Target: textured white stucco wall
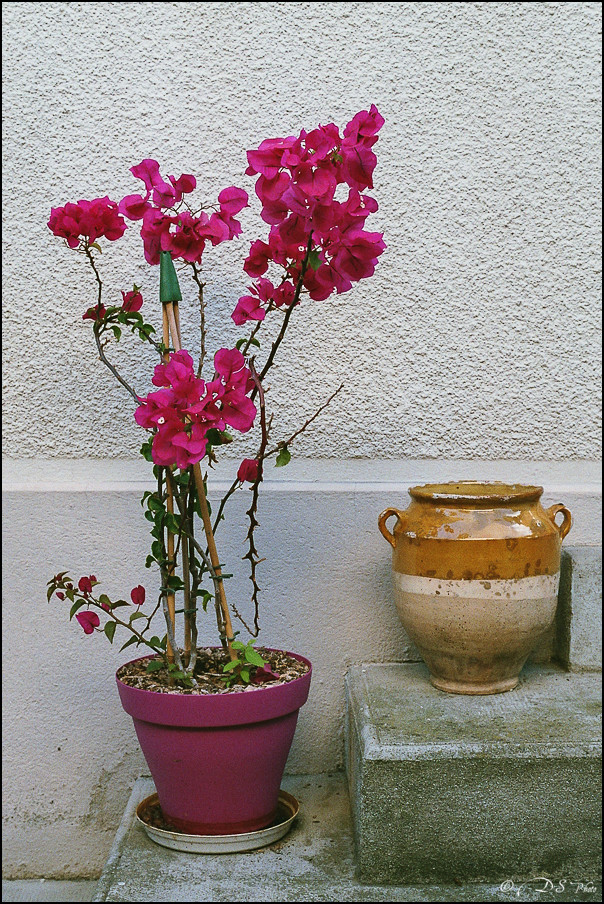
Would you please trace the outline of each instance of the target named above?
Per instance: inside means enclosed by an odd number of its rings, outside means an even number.
[[[244,152],[264,138],[331,121],[343,124],[357,111],[375,102],[386,119],[378,146],[375,194],[381,205],[371,228],[383,231],[388,245],[375,277],[333,301],[305,304],[296,319],[271,392],[283,437],[300,422],[291,397],[307,412],[344,378],[347,388],[299,447],[304,455],[473,458],[597,458],[600,450],[598,387],[600,3],[134,3],[4,3],[5,224],[4,339],[4,454],[12,456],[129,456],[141,442],[125,395],[95,361],[90,332],[80,318],[94,291],[84,263],[52,237],[45,226],[51,205],[107,193],[115,197],[139,189],[127,169],[145,156],[156,157],[169,172],[196,172],[208,200],[229,183],[250,186]],[[227,319],[247,282],[240,265],[259,224],[256,207],[245,214],[242,239],[207,255],[210,340],[214,347],[242,335]],[[136,229],[102,260],[103,274],[114,293],[137,280],[152,297],[157,274],[144,265]],[[151,359],[137,349],[127,370],[141,392],[147,388]],[[183,305],[187,336],[197,337],[193,297]]]
[[[316,667],[312,693],[302,715],[288,768],[292,771],[331,769],[340,765],[344,673],[351,662],[413,657],[398,623],[390,589],[389,549],[376,530],[376,516],[385,505],[404,505],[407,485],[436,478],[496,477],[546,484],[547,502],[565,501],[577,516],[572,543],[599,543],[597,470],[585,463],[600,457],[599,408],[599,4],[394,3],[4,3],[4,149],[3,430],[7,495],[4,523],[4,679],[4,865],[7,875],[87,875],[101,868],[132,783],[143,767],[130,720],[119,707],[112,674],[120,656],[99,638],[86,638],[59,607],[46,605],[43,585],[59,567],[95,573],[118,594],[142,580],[154,592],[153,576],[142,568],[149,540],[138,502],[147,475],[143,461],[130,461],[141,443],[126,395],[95,360],[90,333],[80,318],[93,289],[82,261],[51,236],[45,226],[50,206],[107,192],[117,197],[135,189],[127,168],[147,155],[158,158],[171,172],[197,172],[209,200],[226,184],[244,184],[245,150],[263,139],[332,120],[342,123],[374,101],[387,120],[380,138],[375,193],[381,205],[372,222],[389,243],[374,278],[333,301],[307,304],[300,310],[270,392],[277,412],[275,439],[285,436],[344,378],[347,391],[323,414],[261,506],[265,642],[305,652]],[[247,284],[240,265],[258,225],[256,207],[243,216],[244,237],[207,256],[210,339],[215,348],[240,336],[227,317]],[[151,299],[158,275],[145,266],[135,229],[101,259],[107,286],[115,292],[136,281]],[[140,391],[146,389],[153,359],[137,348],[123,366]],[[224,557],[239,562],[241,517],[230,523]],[[192,296],[182,305],[185,334],[196,336],[197,322]],[[245,572],[234,579],[232,593],[248,596]],[[244,493],[233,508],[241,515]]]

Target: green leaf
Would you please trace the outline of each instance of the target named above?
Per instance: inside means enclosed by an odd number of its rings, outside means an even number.
[[[152,462],[152,439],[144,441],[140,448],[140,453],[147,461]]]
[[[211,428],[207,431],[206,438],[211,445],[220,445],[232,443],[234,438],[227,430],[220,431],[216,428]]]
[[[69,619],[71,620],[75,614],[81,607],[85,605],[85,600],[77,600],[73,605],[70,610]]]
[[[168,588],[172,590],[178,591],[184,589],[184,584],[180,577],[176,575],[172,575],[167,578],[166,584]]]
[[[151,646],[158,649],[162,649],[162,642],[159,637],[154,635],[148,642]]]
[[[158,539],[152,543],[151,550],[156,560],[160,560],[164,557],[163,545]]]
[[[155,559],[152,555],[148,555],[145,562],[145,567],[148,568],[152,567],[153,563],[154,565],[156,561]]]
[[[231,645],[234,649],[243,650],[245,649],[245,645],[240,641],[233,641]]]
[[[240,659],[236,659],[229,662],[223,666],[223,672],[227,672],[231,671],[241,665]]]
[[[259,340],[255,337],[253,337],[249,339],[250,345],[256,346],[254,347],[260,348],[260,344]]]
[[[245,649],[245,658],[250,664],[255,665],[261,667],[265,665],[265,661],[257,651],[250,647]]]
[[[99,603],[103,606],[108,606],[110,609],[112,606],[111,602],[109,598],[106,594],[101,594],[99,597]]]
[[[167,513],[164,522],[166,527],[170,532],[174,534],[178,534],[180,530],[180,518],[172,513]]]
[[[243,668],[240,673],[239,676],[244,683],[249,684],[250,682],[250,674],[249,669]]]
[[[129,619],[129,623],[131,623],[135,620],[141,618],[146,618],[145,614],[139,611],[137,611],[132,614]]]
[[[75,598],[75,594],[74,590],[70,589],[65,589],[65,593],[68,599],[72,602],[73,602]]]
[[[163,661],[158,659],[159,660],[152,660],[147,664],[146,671],[148,673],[152,673],[160,670],[164,665]]]
[[[151,495],[148,499],[147,504],[148,510],[157,512],[159,511],[163,512],[165,509],[164,505],[155,495]]]
[[[102,253],[102,249],[100,245],[96,242],[90,242],[88,247],[95,248],[100,253]]]
[[[202,597],[202,605],[204,612],[207,611],[208,602],[213,599],[213,595],[206,590],[199,590],[194,592],[194,597]]]
[[[120,652],[129,646],[130,646],[136,643],[138,645],[139,641],[137,637],[133,635],[131,638],[124,643],[120,649]]]
[[[110,641],[112,644],[113,642],[114,636],[116,628],[116,622],[112,621],[107,621],[104,626],[104,632]]]
[[[241,338],[236,342],[236,346],[237,350],[241,350],[242,347],[247,343],[247,339],[245,338]]]
[[[119,341],[121,337],[122,333],[121,329],[116,324],[112,324],[110,328],[114,335],[116,340]]]
[[[309,254],[308,262],[310,267],[314,270],[317,271],[322,264],[319,253],[315,248]]]
[[[283,446],[280,450],[276,458],[275,467],[281,467],[286,466],[290,462],[291,458],[291,454],[288,449],[287,446]]]
[[[111,608],[113,609],[117,608],[132,605],[124,600],[118,600],[111,604]]]
[[[56,589],[55,585],[52,585],[48,587],[47,594],[47,601],[49,602]]]

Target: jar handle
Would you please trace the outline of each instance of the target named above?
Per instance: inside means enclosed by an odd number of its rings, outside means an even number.
[[[546,511],[546,513],[557,529],[562,540],[567,535],[571,528],[572,524],[572,518],[570,510],[561,503],[550,506]],[[555,520],[555,518],[558,513],[563,513],[563,519],[562,523],[558,525]]]
[[[397,509],[392,507],[390,507],[381,513],[378,520],[378,526],[380,531],[384,537],[394,549],[396,546],[396,540],[393,534],[388,529],[386,525],[387,520],[394,514],[400,522],[404,517],[404,513]]]

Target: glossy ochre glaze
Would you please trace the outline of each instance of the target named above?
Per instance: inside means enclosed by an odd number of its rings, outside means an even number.
[[[450,692],[473,694],[496,693],[514,688],[525,660],[551,627],[556,611],[562,539],[571,527],[571,514],[561,503],[544,510],[540,502],[542,487],[466,481],[454,483],[426,485],[410,488],[411,503],[406,510],[387,508],[379,518],[379,530],[393,547],[393,569],[396,605],[403,625],[429,665],[433,685]],[[390,517],[396,517],[393,533],[387,528]]]

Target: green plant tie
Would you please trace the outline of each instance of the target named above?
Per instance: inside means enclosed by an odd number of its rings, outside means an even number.
[[[160,302],[163,304],[182,301],[182,296],[177,275],[175,269],[171,255],[169,251],[160,251],[160,287],[159,291],[160,297]]]

